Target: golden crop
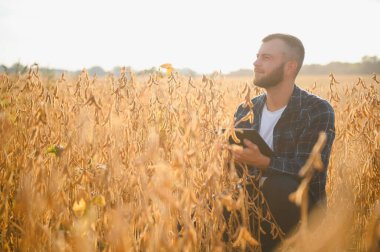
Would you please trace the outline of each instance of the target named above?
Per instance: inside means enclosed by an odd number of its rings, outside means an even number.
[[[104,78],[90,77],[84,69],[79,76],[62,76],[54,83],[50,83],[41,76],[37,65],[33,65],[28,74],[20,76],[0,74],[0,233],[1,251],[218,251],[249,248],[260,252],[260,222],[255,223],[255,230],[250,230],[247,207],[255,208],[256,217],[271,219],[271,215],[261,216],[260,205],[266,202],[260,193],[251,203],[245,196],[228,150],[225,135],[216,133],[223,127],[233,136],[233,114],[238,104],[244,102],[246,106],[252,106],[250,99],[261,92],[249,79],[230,79],[221,75],[205,76],[200,80],[178,75],[170,65],[162,65],[168,70],[166,78],[157,72],[147,77],[138,77],[124,69],[119,76],[110,75]],[[299,78],[301,86],[331,102],[336,112],[336,137],[328,171],[328,213],[322,219],[303,213],[301,226],[297,232],[283,243],[282,249],[288,251],[320,251],[363,250],[376,251],[380,237],[379,199],[380,195],[380,116],[379,81],[375,78],[340,77],[331,75],[325,79]],[[304,209],[307,204],[304,192],[314,168],[321,169],[318,155],[323,143],[323,135],[303,170],[304,182],[291,198]],[[227,224],[223,217],[223,207],[240,212],[241,219],[235,213]],[[223,232],[231,233],[231,243],[223,243]],[[273,221],[273,235],[284,236]],[[253,120],[253,114],[248,114],[244,120]],[[314,222],[323,223],[316,228],[312,228]]]

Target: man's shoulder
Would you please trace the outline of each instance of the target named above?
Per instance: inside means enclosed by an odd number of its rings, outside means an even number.
[[[334,110],[330,103],[326,100],[318,96],[308,92],[300,88],[300,92],[301,106],[303,109],[307,109],[311,111],[318,111],[325,112],[334,113]]]
[[[263,92],[263,94],[256,96],[253,98],[251,100],[254,106],[255,105],[259,103],[262,103],[265,99],[265,95]]]
[[[239,104],[234,115],[235,119],[235,121],[238,120],[247,114],[251,109],[251,108],[249,105],[248,107],[245,101]],[[258,96],[257,96],[252,99],[251,100],[251,101],[253,105],[253,110],[256,111],[257,111],[258,108],[260,108],[265,100],[265,95],[263,94]]]

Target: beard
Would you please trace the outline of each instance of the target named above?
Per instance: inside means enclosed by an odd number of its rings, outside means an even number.
[[[283,79],[284,75],[284,67],[285,63],[283,63],[277,67],[271,72],[266,76],[265,76],[260,79],[259,79],[255,77],[254,82],[255,85],[262,88],[268,88],[277,86]]]

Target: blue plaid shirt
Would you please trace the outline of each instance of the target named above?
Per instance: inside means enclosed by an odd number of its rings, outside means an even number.
[[[290,175],[299,179],[298,174],[303,165],[305,164],[319,135],[319,132],[324,131],[327,135],[327,142],[321,154],[323,163],[325,168],[323,172],[315,172],[310,184],[310,192],[315,201],[324,198],[326,194],[325,190],[327,170],[332,145],[335,137],[334,112],[330,104],[326,101],[301,89],[295,85],[294,89],[287,106],[274,128],[273,133],[273,148],[274,154],[271,158],[269,166],[266,170],[264,175],[269,176],[274,173],[281,173]],[[266,95],[265,94],[252,98],[254,117],[254,121],[251,125],[248,120],[240,123],[235,128],[252,128],[258,131],[260,130],[261,119],[263,107],[266,101]],[[238,108],[235,114],[235,123],[250,111],[249,105],[244,108],[242,103]]]

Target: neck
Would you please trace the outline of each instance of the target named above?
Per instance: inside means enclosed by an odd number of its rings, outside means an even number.
[[[282,82],[280,83],[276,86],[266,89],[267,93],[266,101],[267,109],[270,111],[275,111],[287,105],[292,94],[294,89],[294,81],[291,81],[287,82]]]

